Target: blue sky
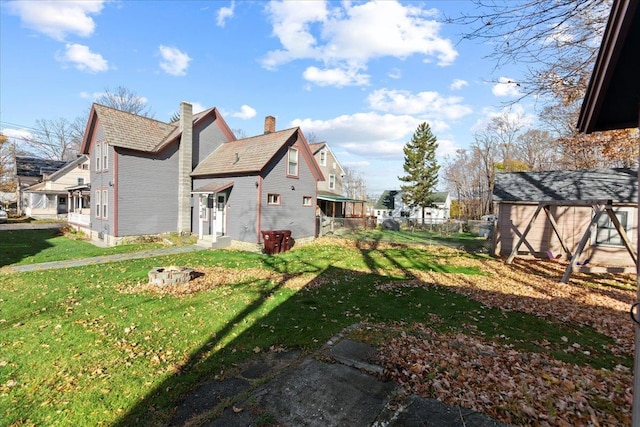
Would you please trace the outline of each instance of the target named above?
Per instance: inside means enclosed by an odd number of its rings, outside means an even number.
[[[508,101],[518,98],[517,86],[509,82],[518,80],[518,68],[494,70],[494,63],[484,59],[491,47],[460,40],[461,28],[442,23],[444,16],[456,16],[474,6],[468,1],[429,1],[327,2],[316,0],[278,2],[260,1],[55,1],[4,1],[0,2],[0,130],[10,138],[33,133],[36,120],[74,119],[86,113],[91,103],[107,88],[113,90],[121,85],[143,97],[155,119],[167,121],[183,101],[192,102],[196,111],[216,106],[232,129],[241,129],[247,137],[262,133],[265,115],[276,116],[278,130],[300,125],[304,133],[327,142],[344,167],[350,167],[364,178],[369,194],[379,194],[386,189],[398,189],[403,161],[402,148],[421,122],[428,122],[439,143],[438,159],[442,164],[446,155],[471,145],[474,133]],[[517,104],[514,108],[533,121],[531,105]]]

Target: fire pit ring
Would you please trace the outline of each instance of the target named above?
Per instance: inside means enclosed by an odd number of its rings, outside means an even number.
[[[149,282],[150,284],[154,284],[159,286],[176,285],[187,283],[192,277],[194,269],[186,267],[176,266],[170,266],[168,267],[155,267],[148,272]]]

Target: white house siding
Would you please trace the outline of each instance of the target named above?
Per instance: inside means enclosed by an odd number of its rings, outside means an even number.
[[[292,230],[292,238],[297,239],[314,238],[315,231],[316,182],[302,154],[303,150],[299,149],[299,176],[295,178],[286,176],[288,158],[286,154],[274,165],[266,171],[263,181],[261,199],[261,230]],[[280,194],[281,204],[277,206],[268,205],[267,200],[269,193]],[[311,206],[303,206],[303,196],[312,196]]]
[[[173,144],[151,158],[149,153],[140,154],[131,150],[119,149],[118,164],[118,210],[117,215],[118,225],[117,236],[124,236],[154,234],[176,231],[178,218],[178,144]]]

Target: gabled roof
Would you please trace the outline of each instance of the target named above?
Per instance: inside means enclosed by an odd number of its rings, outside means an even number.
[[[168,123],[130,113],[98,104],[93,104],[81,149],[83,153],[88,153],[88,145],[95,130],[95,118],[99,119],[103,126],[107,143],[114,146],[145,152],[158,152],[174,141],[180,138],[182,132],[180,128],[179,121]],[[218,112],[216,108],[211,108],[192,115],[192,122],[195,127],[199,121],[210,115],[215,116],[220,122],[219,124],[224,132],[231,138],[236,139]]]
[[[323,149],[324,149],[328,150],[335,161],[340,170],[343,174],[345,173],[344,169],[340,163],[338,159],[332,151],[328,144],[325,142],[317,142],[319,143],[315,143],[309,144],[310,148],[314,155],[314,156]]]
[[[87,161],[89,157],[83,154],[79,156],[74,160],[69,162],[61,168],[55,172],[51,174],[46,177],[47,180],[55,180],[62,176],[63,176],[75,168],[79,165]]]
[[[147,152],[157,151],[163,147],[163,143],[169,140],[170,135],[175,135],[177,130],[179,133],[179,126],[167,123],[97,104],[93,104],[93,111],[100,120],[108,144],[114,146]]]
[[[224,143],[200,163],[190,175],[194,176],[228,174],[234,175],[260,172],[285,144],[299,132],[299,127],[265,134]]]
[[[638,52],[640,48],[640,6],[638,0],[614,0],[598,55],[582,105],[577,126],[580,132],[588,132],[638,127],[640,114],[640,61],[638,61]]]
[[[617,169],[565,170],[538,172],[522,172],[500,173],[496,174],[493,195],[493,201],[531,202],[552,201],[569,201],[611,200],[613,202],[637,202],[638,183],[637,170],[624,168]]]
[[[16,156],[15,163],[17,176],[30,177],[41,177],[43,174],[52,173],[58,170],[68,163],[67,161],[62,161],[22,156]]]

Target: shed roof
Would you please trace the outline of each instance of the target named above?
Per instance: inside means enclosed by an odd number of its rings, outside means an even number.
[[[535,172],[520,172],[500,173],[496,174],[493,193],[493,201],[502,202],[582,201],[597,200],[609,200],[620,203],[626,203],[637,202],[638,182],[637,170],[626,168],[616,168],[612,169],[566,170]]]

